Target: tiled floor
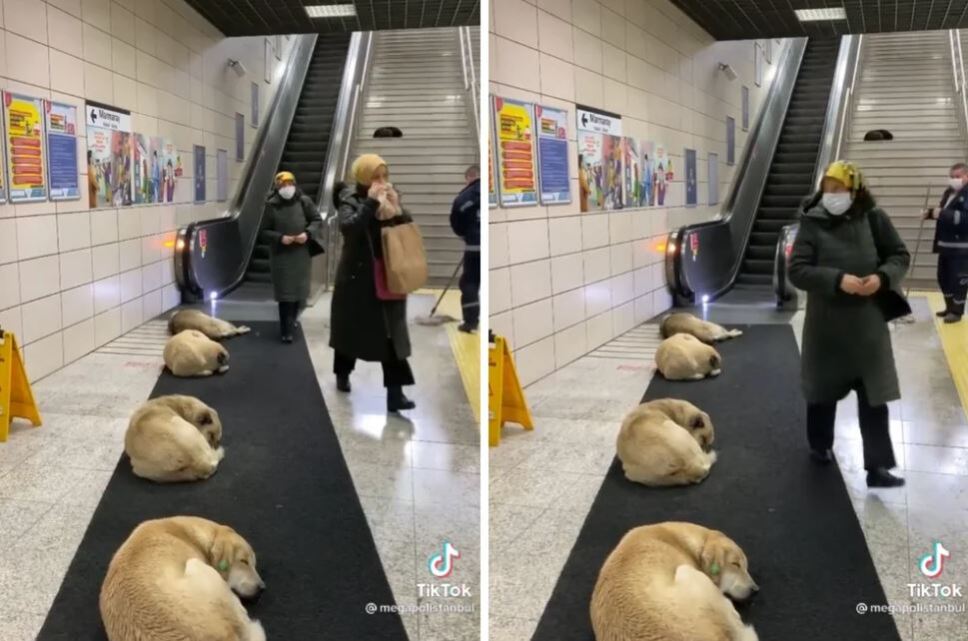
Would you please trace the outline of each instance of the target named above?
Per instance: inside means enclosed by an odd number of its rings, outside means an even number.
[[[649,333],[658,329],[642,328],[525,389],[537,427],[532,433],[506,427],[501,446],[490,451],[490,641],[522,641],[530,639],[614,454],[614,442],[623,414],[640,400],[652,375]],[[904,399],[891,405],[892,432],[901,473],[909,481],[905,489],[870,491],[865,487],[854,397],[847,398],[839,407],[836,452],[890,604],[927,603],[933,599],[909,598],[907,583],[923,580],[915,564],[937,539],[952,552],[942,580],[968,588],[968,423],[951,380],[925,301],[914,299],[918,323],[895,327],[894,343]],[[954,614],[900,614],[895,617],[904,641],[949,641],[968,638],[968,613]],[[802,313],[791,321],[799,338]]]
[[[411,395],[419,404],[408,420],[387,417],[379,365],[360,364],[351,396],[336,393],[330,373],[332,351],[328,349],[328,301],[324,299],[304,315],[303,324],[323,392],[396,599],[400,605],[431,607],[473,607],[473,613],[420,612],[403,616],[412,641],[477,639],[479,635],[479,434],[450,351],[445,328],[412,326],[413,366],[418,382]],[[141,341],[116,342],[110,350],[88,356],[34,385],[45,423],[40,429],[16,426],[8,442],[0,445],[0,623],[1,641],[32,641],[38,631],[123,448],[123,435],[131,412],[148,397],[161,368],[160,352],[151,346],[157,326],[141,329]],[[447,539],[462,553],[450,582],[470,585],[472,599],[420,598],[418,584],[436,582],[426,568],[427,559]],[[410,316],[430,311],[430,297],[414,297]]]

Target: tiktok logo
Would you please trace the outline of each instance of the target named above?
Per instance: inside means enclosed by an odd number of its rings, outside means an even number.
[[[933,545],[933,551],[923,556],[919,559],[919,569],[924,576],[931,579],[939,578],[943,572],[944,566],[946,559],[950,558],[951,554],[941,543],[936,541]]]
[[[445,540],[443,544],[442,552],[432,554],[428,559],[428,568],[431,574],[437,578],[446,578],[452,574],[454,567],[453,560],[461,558],[460,553],[450,542]]]

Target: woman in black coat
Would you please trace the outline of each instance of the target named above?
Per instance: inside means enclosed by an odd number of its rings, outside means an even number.
[[[273,192],[269,195],[260,233],[262,241],[269,244],[271,273],[275,298],[279,306],[280,330],[282,342],[289,343],[293,342],[293,330],[299,311],[304,307],[310,291],[311,259],[308,242],[312,238],[317,237],[322,225],[321,218],[313,202],[297,188],[293,174],[285,171],[277,174]]]
[[[387,200],[397,200],[389,181],[386,162],[374,153],[358,157],[351,169],[356,183],[344,188],[336,199],[340,227],[344,242],[337,271],[332,301],[330,346],[335,350],[334,367],[338,390],[350,392],[350,375],[357,359],[382,364],[387,397],[387,407],[390,412],[414,408],[416,404],[404,395],[402,387],[414,384],[413,373],[406,359],[410,356],[411,348],[407,324],[406,299],[384,300],[377,296],[376,271],[383,258],[380,230],[382,226],[409,220],[408,214],[398,207],[396,216],[380,221],[381,201],[385,212]]]

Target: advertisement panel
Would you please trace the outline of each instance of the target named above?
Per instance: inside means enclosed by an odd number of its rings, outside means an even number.
[[[507,207],[534,205],[538,202],[535,162],[535,152],[533,120],[533,109],[530,103],[496,97],[493,101],[494,122],[496,126],[497,156],[500,200],[502,206]]]
[[[535,119],[537,124],[540,200],[541,204],[563,204],[571,202],[568,159],[567,124],[567,111],[539,105],[535,105]]]
[[[78,115],[76,106],[46,100],[46,122],[48,165],[48,174],[50,185],[50,200],[74,200],[80,198],[77,150],[77,135]]]
[[[43,99],[10,92],[3,92],[6,149],[8,164],[9,201],[13,203],[39,201],[47,200],[48,188],[45,169],[46,165],[44,137],[45,108]]]
[[[93,208],[126,206],[132,204],[133,191],[132,176],[132,138],[129,112],[105,105],[88,102],[85,107],[87,138],[87,152],[89,195],[89,206]]]

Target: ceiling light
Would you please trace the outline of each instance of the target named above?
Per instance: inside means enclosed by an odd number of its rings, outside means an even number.
[[[348,17],[352,17],[356,16],[355,4],[336,4],[334,5],[322,5],[306,6],[305,9],[309,17],[314,18],[325,18]]]
[[[801,21],[814,21],[837,20],[846,20],[846,14],[843,7],[835,8],[798,9],[794,11],[797,17]]]

